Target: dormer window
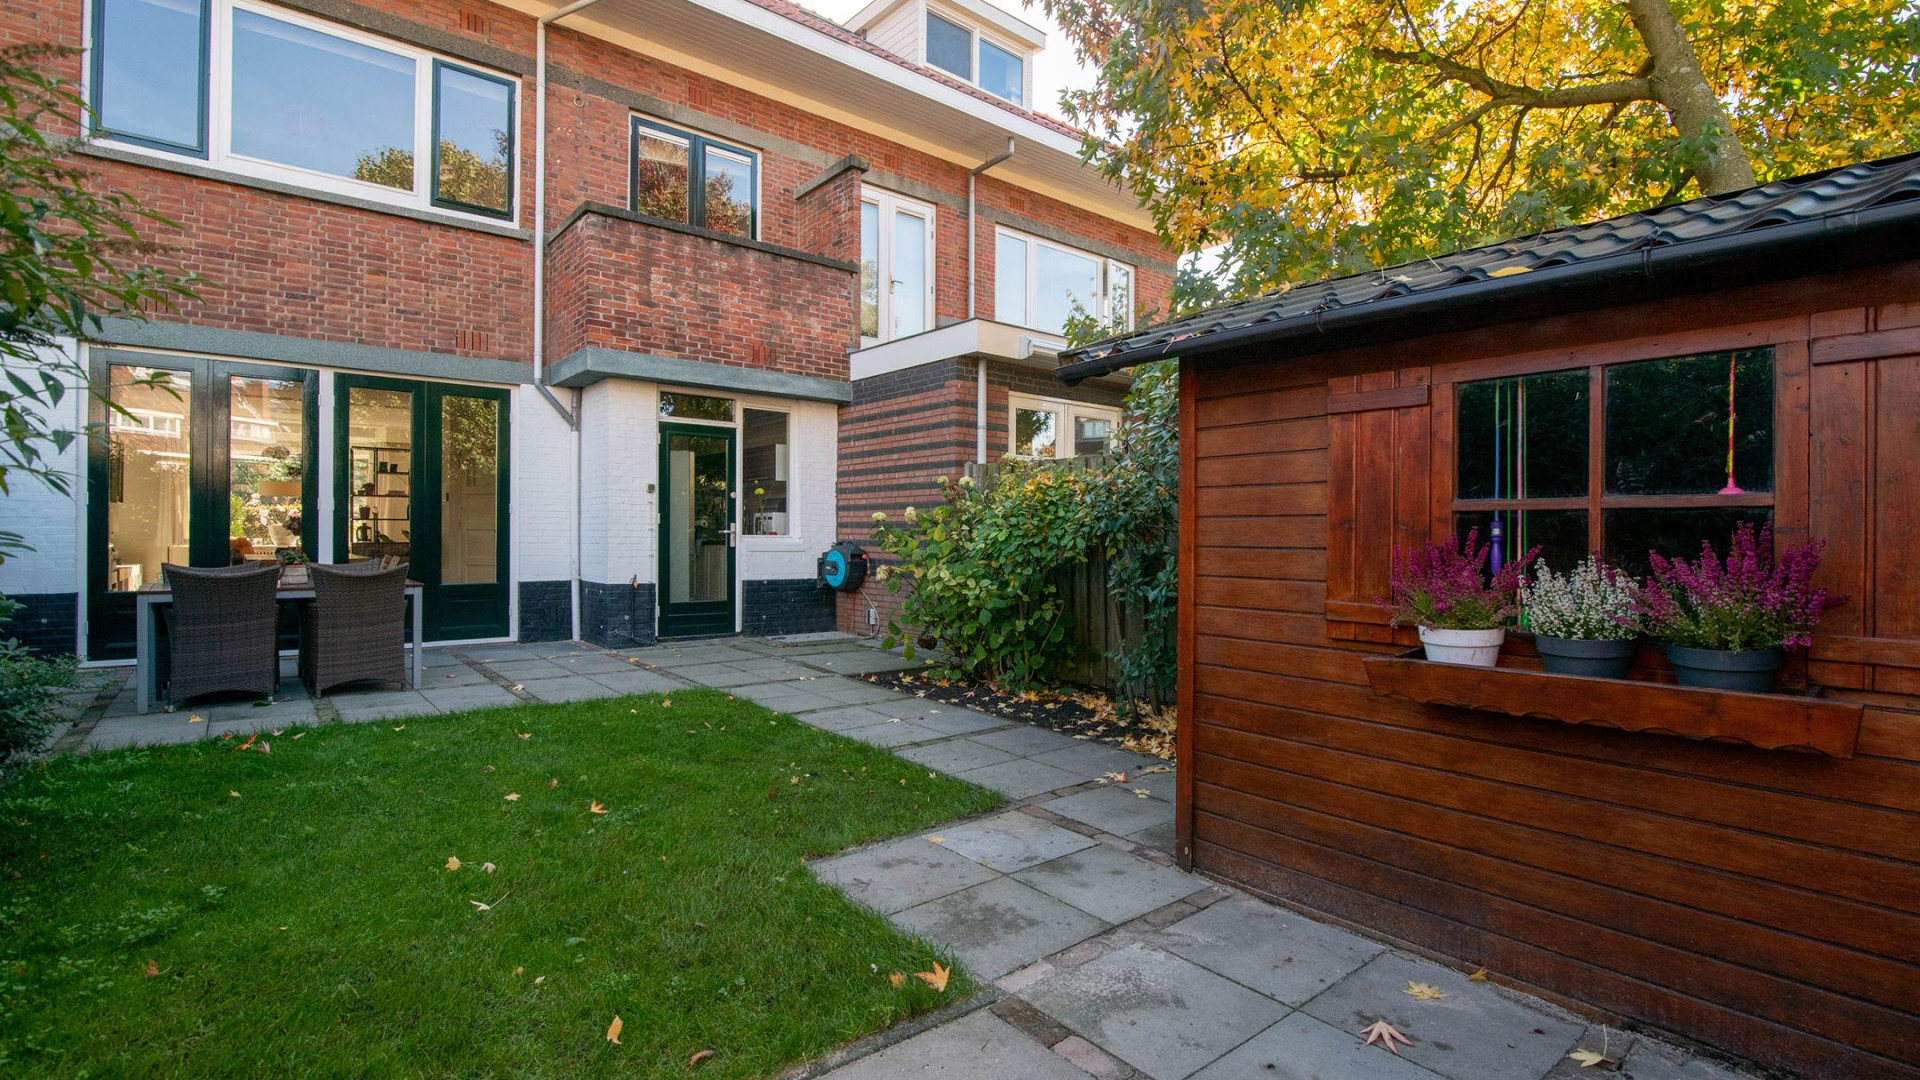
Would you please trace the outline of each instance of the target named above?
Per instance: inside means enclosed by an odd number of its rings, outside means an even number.
[[[983,37],[978,40],[978,85],[983,89],[1016,105],[1023,105],[1024,73],[1024,61],[1018,54],[1003,48]]]
[[[973,50],[973,33],[967,28],[929,11],[927,15],[927,61],[930,65],[946,71],[967,82],[974,81],[972,58]]]
[[[1025,74],[1023,55],[990,39],[977,30],[930,11],[926,14],[926,59],[928,64],[951,74],[1015,105],[1024,106]]]

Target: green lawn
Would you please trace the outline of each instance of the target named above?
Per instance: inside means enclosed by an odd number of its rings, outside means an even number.
[[[0,790],[0,1075],[47,1077],[757,1077],[970,991],[961,972],[942,996],[915,978],[896,988],[887,975],[924,971],[941,953],[903,937],[810,876],[801,859],[992,808],[998,796],[710,690],[659,695],[263,733],[271,753],[240,749],[241,740],[59,759]],[[625,1023],[619,1046],[604,1037],[616,1013]]]

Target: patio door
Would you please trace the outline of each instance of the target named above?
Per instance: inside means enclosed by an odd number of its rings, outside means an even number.
[[[737,538],[734,481],[735,431],[730,427],[661,423],[660,428],[660,575],[660,612],[658,633],[661,638],[732,634],[735,629],[735,561]]]
[[[315,472],[317,372],[289,368],[102,349],[93,352],[92,384],[106,396],[93,399],[91,419],[103,436],[88,441],[88,657],[93,660],[128,659],[134,652],[134,595],[142,586],[159,582],[164,563],[207,567],[276,562],[282,553],[313,551],[317,536]],[[289,610],[282,621],[282,648],[295,646],[297,628]]]
[[[335,560],[357,561],[388,556],[407,561],[410,577],[424,585],[424,625],[429,642],[505,637],[509,632],[508,399],[507,390],[363,376],[339,376],[335,412],[336,497]]]

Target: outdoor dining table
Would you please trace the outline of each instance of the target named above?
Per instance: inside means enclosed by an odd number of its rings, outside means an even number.
[[[142,715],[151,712],[158,688],[155,684],[158,667],[154,653],[159,639],[155,621],[159,616],[158,608],[173,603],[172,589],[163,582],[144,586],[136,592],[136,711]],[[410,655],[410,686],[416,689],[423,685],[423,656],[420,644],[423,638],[423,585],[410,579],[405,582],[405,594],[409,602],[411,625],[410,644],[406,647]],[[281,604],[309,602],[316,598],[310,575],[303,568],[290,567],[283,573],[276,590],[276,603]]]

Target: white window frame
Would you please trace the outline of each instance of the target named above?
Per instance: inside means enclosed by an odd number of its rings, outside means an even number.
[[[998,259],[999,241],[1002,236],[1020,240],[1026,244],[1024,319],[1014,324],[999,311],[997,288],[995,299],[995,319],[1047,333],[1058,333],[1059,329],[1038,327],[1033,323],[1039,286],[1038,267],[1038,251],[1042,246],[1095,262],[1100,268],[1099,293],[1087,307],[1089,313],[1104,319],[1111,318],[1112,281],[1116,267],[1127,274],[1130,292],[1124,315],[1122,331],[1133,330],[1137,304],[1138,268],[1134,265],[1003,226],[996,226],[995,240],[996,280],[999,273]]]
[[[92,139],[139,155],[185,164],[206,166],[257,179],[281,182],[310,190],[386,203],[453,219],[512,226],[520,220],[523,80],[518,76],[302,14],[286,8],[245,0],[210,0],[206,76],[207,153],[204,157],[165,150],[100,134]],[[232,148],[232,28],[234,11],[246,11],[411,60],[415,65],[414,122],[414,185],[410,191],[233,153]],[[433,104],[436,61],[506,81],[514,88],[511,119],[514,150],[509,166],[510,213],[506,216],[472,212],[433,203],[435,157]],[[91,50],[97,4],[89,0],[87,46]],[[92,64],[83,65],[90,80]],[[92,86],[84,87],[90,101]]]
[[[1010,392],[1007,417],[1008,433],[1007,456],[1031,460],[1062,460],[1077,457],[1073,450],[1077,418],[1106,420],[1111,424],[1110,432],[1117,432],[1121,418],[1120,410],[1114,407]],[[1023,410],[1052,412],[1057,418],[1054,454],[1050,456],[1018,454],[1017,411]]]
[[[920,218],[926,227],[923,310],[922,333],[935,329],[936,213],[932,205],[882,189],[862,186],[861,206],[872,205],[876,207],[878,233],[876,237],[876,273],[885,287],[880,289],[878,297],[877,336],[862,335],[862,346],[866,347],[897,339],[892,331],[896,305],[893,249],[894,231],[891,227],[893,215],[899,212]]]
[[[1011,40],[983,30],[978,25],[958,13],[923,4],[921,24],[918,28],[922,45],[921,54],[925,66],[972,85],[1021,109],[1031,109],[1033,54],[1031,50]],[[983,40],[1019,59],[1021,66],[1021,100],[1016,102],[987,89],[980,81],[980,51]],[[970,73],[963,76],[933,63],[930,58],[930,34],[926,19],[936,17],[967,32],[970,37],[968,51]]]
[[[788,404],[766,404],[747,401],[736,404],[738,451],[736,455],[739,473],[736,489],[739,494],[738,516],[742,523],[740,537],[743,542],[751,541],[757,546],[788,547],[789,543],[802,539],[795,530],[798,516],[795,506],[799,486],[797,482],[798,458],[796,451],[798,425],[795,410]],[[748,523],[744,502],[748,494],[746,468],[746,435],[745,414],[748,410],[785,415],[788,459],[787,496],[788,533],[778,534],[758,534],[747,532]]]

